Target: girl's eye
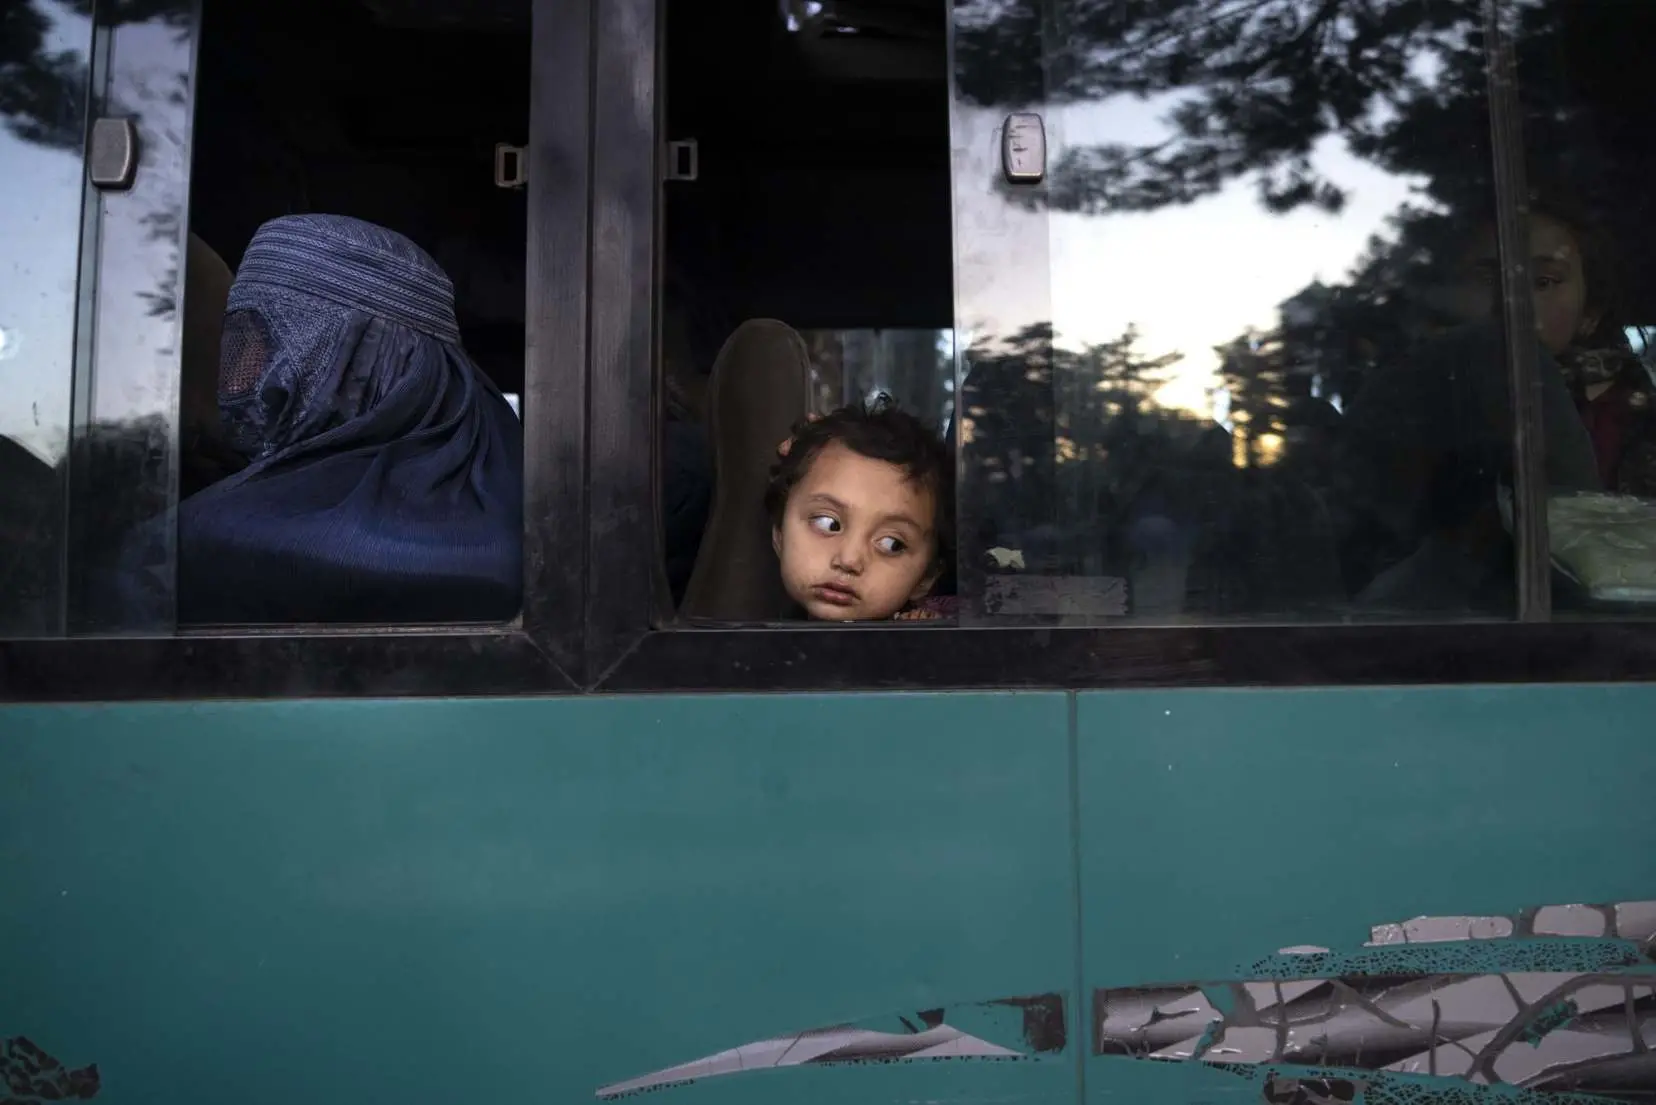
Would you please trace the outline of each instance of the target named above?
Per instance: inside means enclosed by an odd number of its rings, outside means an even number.
[[[875,546],[888,555],[898,555],[905,551],[907,547],[901,539],[890,536],[878,538]]]
[[[1535,287],[1539,290],[1544,290],[1561,284],[1562,280],[1558,277],[1546,275],[1538,275],[1535,279]]]
[[[810,518],[808,524],[820,533],[827,534],[839,533],[841,527],[838,520],[828,515],[815,515]]]

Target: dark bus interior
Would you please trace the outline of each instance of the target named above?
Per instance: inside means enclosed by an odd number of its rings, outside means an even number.
[[[690,360],[705,372],[720,342],[743,318],[776,316],[799,328],[948,328],[952,323],[945,8],[933,0],[900,0],[858,5],[859,24],[810,16],[802,3],[793,29],[774,0],[731,0],[722,4],[668,4],[667,137],[698,143],[699,179],[666,184],[666,306],[686,318]],[[393,227],[432,252],[455,280],[466,348],[506,393],[522,392],[525,194],[493,183],[494,146],[527,142],[529,57],[527,0],[456,4],[430,0],[299,0],[287,5],[208,4],[203,19],[190,226],[234,268],[253,232],[268,217],[302,211],[345,213]]]
[[[522,393],[525,209],[523,192],[498,188],[493,183],[494,145],[527,141],[529,83],[528,4],[518,0],[447,5],[393,0],[299,0],[281,5],[206,4],[203,16],[193,154],[191,229],[235,268],[252,235],[265,220],[288,213],[325,212],[353,215],[403,232],[439,259],[454,281],[465,343],[474,358],[506,393]]]
[[[666,136],[698,142],[699,179],[665,185],[667,307],[685,312],[690,324],[693,363],[705,366],[733,327],[748,318],[776,317],[801,330],[866,328],[941,329],[952,327],[952,270],[945,6],[936,0],[905,0],[837,6],[811,17],[820,4],[777,5],[774,0],[734,0],[719,4],[667,4]],[[835,20],[833,10],[856,19]]]
[[[718,4],[666,4],[665,137],[697,145],[697,179],[664,183],[663,331],[672,392],[697,394],[723,341],[746,318],[776,317],[801,330],[946,330],[952,326],[952,269],[945,6],[938,0],[900,0],[854,5],[728,0]],[[529,140],[529,3],[525,0],[459,4],[435,0],[302,0],[280,7],[208,3],[203,19],[190,229],[234,269],[255,230],[268,218],[299,212],[343,213],[395,228],[429,251],[454,280],[463,341],[473,359],[509,397],[522,394],[524,364],[526,192],[495,183],[495,147]],[[688,578],[709,504],[711,475],[699,408],[669,405],[664,450],[668,576],[676,597]],[[187,395],[212,387],[213,364],[185,365]]]

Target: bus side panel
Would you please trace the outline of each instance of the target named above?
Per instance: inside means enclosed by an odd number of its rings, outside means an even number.
[[[1651,941],[1656,932],[1656,687],[1535,687],[1083,694],[1077,707],[1084,964],[1089,1010],[1085,1090],[1092,1102],[1510,1100],[1515,1087],[1543,1094],[1656,1094],[1656,1008]]]
[[[1065,695],[965,695],[297,702],[4,709],[0,719],[0,1061],[37,1096],[119,1102],[215,1100],[245,1102],[594,1101],[601,1087],[650,1088],[652,1072],[779,1036],[843,1024],[841,1035],[753,1049],[698,1069],[705,1078],[664,1090],[665,1100],[839,1102],[876,1100],[1074,1102],[1076,1090],[1073,830]]]

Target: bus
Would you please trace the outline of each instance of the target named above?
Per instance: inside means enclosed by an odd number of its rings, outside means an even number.
[[[1652,205],[1656,5],[1626,0],[634,0],[12,0],[0,28],[0,1102],[564,1102],[1245,1103],[1656,1101],[1656,697],[1656,211]],[[407,573],[378,608],[355,603],[383,563],[310,574],[335,553],[327,526],[280,513],[205,553],[188,531],[226,486],[300,465],[226,430],[235,400],[274,418],[316,398],[264,375],[296,331],[244,328],[263,226],[290,217],[344,216],[395,234],[435,281],[450,367],[492,411],[510,600],[429,602],[437,571]],[[777,599],[772,520],[729,473],[766,474],[800,415],[891,402],[937,429],[953,462],[942,617],[842,624],[801,619]],[[380,400],[321,392],[327,428]],[[237,578],[242,608],[201,602],[207,577]],[[404,438],[352,444],[363,471]]]

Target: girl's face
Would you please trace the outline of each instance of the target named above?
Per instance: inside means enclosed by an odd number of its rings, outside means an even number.
[[[1553,355],[1561,354],[1576,340],[1587,336],[1598,326],[1598,311],[1589,307],[1589,293],[1580,244],[1574,231],[1567,224],[1540,214],[1530,219],[1530,259],[1536,332],[1541,344]],[[1456,296],[1459,314],[1470,320],[1499,309],[1500,271],[1494,227],[1488,227],[1482,233],[1463,263]]]
[[[911,481],[900,466],[863,456],[834,441],[823,448],[790,494],[781,524],[773,529],[773,545],[781,561],[781,574],[788,594],[816,620],[886,620],[907,604],[926,595],[935,579],[936,535],[933,529],[937,506],[932,491]]]

